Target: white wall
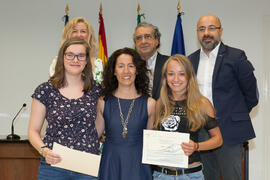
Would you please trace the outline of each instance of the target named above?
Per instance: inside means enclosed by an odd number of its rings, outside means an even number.
[[[94,27],[97,36],[98,30],[98,14],[100,1],[94,0],[78,0],[74,1],[68,0],[28,0],[24,1],[10,0],[0,0],[0,20],[1,24],[0,33],[0,81],[1,85],[0,102],[0,135],[6,135],[10,133],[10,127],[12,119],[23,103],[27,103],[27,107],[15,122],[15,132],[20,135],[26,135],[31,103],[31,95],[38,84],[48,79],[48,70],[51,60],[57,53],[63,25],[62,16],[67,2],[70,8],[70,18],[80,16],[84,17],[90,21]],[[250,141],[250,179],[269,179],[269,132],[269,121],[269,93],[269,65],[268,58],[270,34],[270,0],[223,0],[181,0],[182,8],[185,13],[182,17],[187,55],[198,49],[196,34],[196,24],[199,17],[207,13],[212,13],[220,17],[224,29],[223,38],[224,43],[243,49],[256,69],[255,73],[258,80],[260,95],[260,104],[252,111],[253,123],[258,138]],[[137,2],[141,5],[141,12],[145,13],[146,20],[158,26],[162,34],[160,51],[165,54],[170,54],[173,35],[177,12],[176,8],[177,0],[103,0],[103,10],[107,39],[108,53],[110,54],[115,50],[126,46],[133,47],[132,36],[136,23],[137,11]]]
[[[262,142],[264,146],[264,164],[265,171],[264,173],[265,177],[270,177],[270,170],[269,172],[270,166],[270,157],[269,152],[270,146],[269,135],[265,133],[269,132],[270,123],[269,119],[270,115],[269,107],[270,107],[270,77],[270,73],[269,69],[270,65],[269,57],[270,43],[269,45],[270,39],[270,15],[267,15],[263,17],[263,60],[264,58],[262,69],[262,74],[261,79],[262,77],[261,90],[261,101],[260,105],[261,109],[261,113],[263,121],[262,123],[263,127],[261,136]]]

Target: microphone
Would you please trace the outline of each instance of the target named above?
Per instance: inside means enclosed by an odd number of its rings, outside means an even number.
[[[20,136],[15,134],[14,133],[14,121],[24,107],[26,107],[26,104],[24,103],[18,112],[15,116],[12,121],[11,130],[11,135],[10,133],[7,137],[8,140],[19,140],[20,138]]]

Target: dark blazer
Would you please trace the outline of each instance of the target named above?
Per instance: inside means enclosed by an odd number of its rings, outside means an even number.
[[[157,53],[156,63],[155,66],[153,82],[152,96],[156,101],[159,98],[160,94],[161,85],[161,81],[162,69],[164,64],[167,60],[169,57],[170,56],[163,55],[159,53]]]
[[[249,114],[253,107],[258,104],[258,97],[257,82],[253,73],[254,69],[251,63],[248,61],[244,51],[230,47],[221,43],[218,52],[213,74],[212,83],[213,102],[217,117],[218,122],[223,138],[224,144],[238,144],[255,137],[255,133],[252,124]],[[200,56],[200,49],[188,56],[192,63],[196,74],[197,74]]]

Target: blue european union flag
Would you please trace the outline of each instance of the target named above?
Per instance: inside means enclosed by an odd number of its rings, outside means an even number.
[[[177,17],[177,19],[174,33],[173,42],[172,46],[171,55],[177,54],[181,54],[185,55],[184,37],[183,34],[182,25],[181,14],[180,12]]]

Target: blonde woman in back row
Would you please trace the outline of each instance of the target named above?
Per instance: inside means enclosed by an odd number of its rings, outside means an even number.
[[[90,48],[90,52],[92,68],[93,76],[94,80],[98,83],[101,83],[103,74],[103,65],[102,60],[96,57],[97,48],[95,35],[94,34],[94,30],[91,24],[85,19],[81,17],[76,17],[69,21],[66,25],[63,30],[62,37],[62,39],[60,43],[60,48],[62,45],[67,39],[75,37],[79,37],[79,38],[84,40],[89,43]],[[55,57],[51,63],[49,73],[51,78],[53,76],[55,72],[55,68],[57,57]]]

